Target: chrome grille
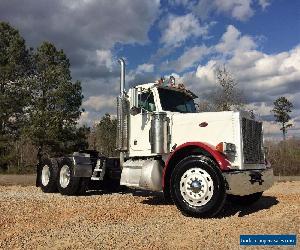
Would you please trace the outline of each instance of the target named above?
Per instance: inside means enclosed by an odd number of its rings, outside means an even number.
[[[257,164],[264,163],[263,145],[262,124],[261,122],[250,120],[251,119],[242,118],[242,127],[243,143],[243,147],[244,163],[247,164]]]

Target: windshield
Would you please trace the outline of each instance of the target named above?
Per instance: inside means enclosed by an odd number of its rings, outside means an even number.
[[[184,113],[195,113],[196,111],[195,104],[193,98],[181,92],[162,88],[158,88],[162,109],[165,111],[179,112]]]

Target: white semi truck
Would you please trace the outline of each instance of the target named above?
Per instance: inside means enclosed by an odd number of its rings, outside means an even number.
[[[57,158],[43,158],[37,166],[37,184],[45,192],[54,192],[58,190],[62,195],[74,195],[84,192],[87,188],[90,182],[104,183],[104,187],[111,185],[122,185],[130,187],[155,191],[163,191],[166,201],[174,203],[183,214],[196,217],[213,217],[221,211],[226,198],[237,203],[249,205],[259,199],[264,191],[273,184],[273,171],[266,158],[263,145],[263,131],[262,122],[256,120],[251,113],[243,111],[209,112],[200,113],[196,111],[194,100],[196,95],[184,88],[183,84],[176,85],[175,79],[171,77],[169,81],[160,81],[144,84],[125,90],[125,63],[123,59],[118,59],[121,66],[120,93],[117,99],[117,148],[121,157],[107,157],[99,156],[97,151],[90,150],[75,152],[69,156]]]

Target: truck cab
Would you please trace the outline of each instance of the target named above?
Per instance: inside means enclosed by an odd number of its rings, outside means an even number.
[[[174,85],[174,87],[170,87],[162,84],[154,83],[147,84],[139,85],[129,90],[129,100],[131,109],[136,109],[136,112],[130,112],[130,129],[129,133],[130,141],[130,148],[128,154],[129,157],[142,156],[150,156],[154,154],[151,151],[151,146],[149,136],[151,125],[151,118],[154,113],[166,112],[168,118],[172,118],[173,113],[196,113],[196,109],[194,100],[197,96],[191,92],[184,89],[183,87],[179,88]],[[171,139],[171,131],[169,131],[169,139]],[[133,106],[133,103],[137,103],[137,107]],[[137,102],[134,102],[134,97]],[[169,125],[170,128],[171,123]],[[171,144],[170,140],[169,144]]]

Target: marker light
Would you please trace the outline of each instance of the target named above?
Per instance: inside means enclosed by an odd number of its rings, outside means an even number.
[[[221,142],[220,143],[216,145],[216,150],[222,153],[227,154],[231,154],[231,155],[236,153],[236,148],[235,144],[231,143]]]
[[[223,146],[223,142],[220,142],[220,143],[216,145],[216,150],[222,153],[223,153],[223,148],[224,150]]]

